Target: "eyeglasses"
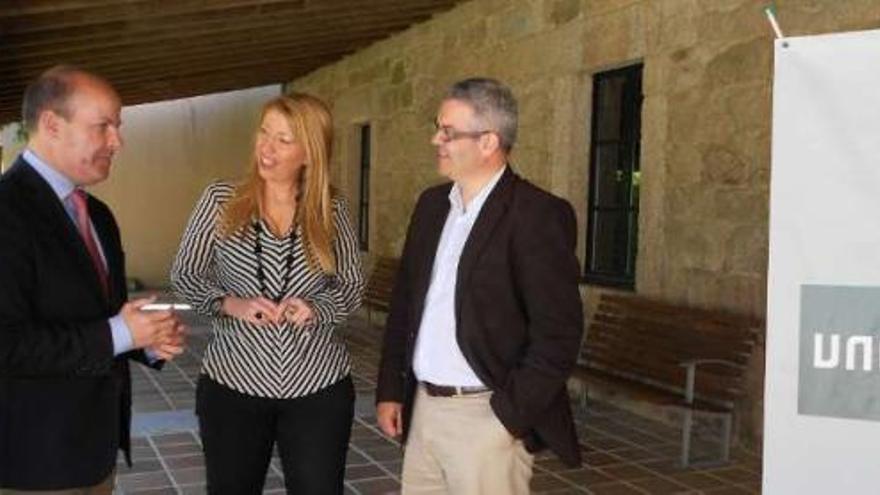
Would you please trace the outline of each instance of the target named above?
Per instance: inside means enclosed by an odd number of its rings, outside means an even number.
[[[491,130],[473,131],[460,131],[450,126],[442,126],[437,122],[434,123],[435,133],[439,133],[441,141],[445,142],[449,142],[461,139],[475,139],[485,134],[495,132]]]

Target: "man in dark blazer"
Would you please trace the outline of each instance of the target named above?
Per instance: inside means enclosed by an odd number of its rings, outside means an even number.
[[[548,446],[567,464],[578,465],[580,455],[565,383],[576,360],[584,320],[578,288],[578,263],[575,256],[576,224],[571,205],[515,175],[507,160],[517,134],[517,103],[507,87],[491,79],[470,79],[452,85],[439,110],[434,137],[439,171],[453,182],[430,188],[421,195],[411,218],[387,323],[377,389],[377,418],[382,431],[391,436],[403,435],[406,446],[402,477],[404,494],[528,494],[534,452]]]
[[[121,447],[129,459],[129,429],[131,394],[128,359],[132,358],[155,365],[182,352],[182,326],[171,312],[146,312],[139,309],[151,299],[127,302],[124,263],[119,231],[108,206],[81,189],[107,179],[114,153],[120,148],[120,98],[108,83],[95,75],[70,67],[55,67],[42,74],[26,91],[23,104],[24,124],[30,135],[26,150],[0,179],[0,495],[37,491],[62,494],[110,494],[118,451]]]

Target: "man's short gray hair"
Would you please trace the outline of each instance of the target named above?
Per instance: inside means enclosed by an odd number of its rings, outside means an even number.
[[[42,73],[38,78],[28,85],[25,91],[22,106],[22,119],[24,127],[29,133],[36,130],[38,117],[43,111],[50,110],[63,117],[69,119],[70,113],[66,103],[73,92],[73,85],[71,81],[71,76],[80,70],[69,65],[60,65],[51,68]]]
[[[484,129],[494,131],[499,137],[501,148],[506,152],[510,152],[516,140],[518,123],[518,105],[510,89],[499,81],[488,78],[471,78],[457,82],[451,86],[443,100],[454,99],[465,103],[473,108],[476,118],[484,125]]]
[[[75,78],[80,77],[88,77],[112,88],[109,82],[99,75],[72,65],[57,65],[41,73],[37,79],[30,83],[25,90],[22,105],[22,118],[25,131],[34,132],[37,128],[37,122],[41,113],[46,110],[50,110],[66,119],[71,119],[72,113],[68,103],[76,88]]]

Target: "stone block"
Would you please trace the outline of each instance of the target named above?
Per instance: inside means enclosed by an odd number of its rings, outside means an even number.
[[[697,144],[688,140],[682,136],[676,135],[680,140],[668,139],[665,144],[666,162],[666,172],[667,184],[688,185],[692,185],[701,182],[702,172],[702,162],[699,148]],[[670,136],[674,134],[670,132]]]
[[[772,69],[772,45],[766,38],[756,38],[751,40],[729,45],[711,58],[707,63],[707,83],[712,87],[718,87],[738,83],[754,81],[766,81]]]
[[[709,144],[701,150],[702,167],[701,168],[703,181],[713,184],[728,185],[742,185],[749,182],[752,169],[744,160],[742,156],[735,150],[719,144]]]
[[[390,80],[391,84],[398,84],[402,82],[406,79],[406,66],[404,60],[396,60],[392,65],[391,74],[391,78]]]
[[[698,42],[698,36],[695,19],[700,10],[699,0],[662,0],[648,3],[648,14],[650,19],[654,20],[655,27],[648,33],[647,53],[652,54],[666,53],[670,51],[695,46]]]
[[[766,2],[749,1],[742,2],[738,5],[732,5],[725,9],[717,9],[695,10],[698,14],[693,24],[697,30],[697,35],[701,43],[713,44],[717,42],[728,43],[732,41],[747,40],[761,38],[763,43],[770,45],[772,29],[768,23],[763,7]]]
[[[580,0],[550,0],[545,2],[544,6],[545,12],[544,16],[547,23],[551,26],[558,26],[569,22],[577,18],[581,13],[582,6]]]
[[[738,226],[731,231],[726,244],[727,248],[723,269],[724,273],[758,275],[765,274],[767,269],[768,253],[768,228],[766,222]]]
[[[584,5],[582,9],[586,16],[597,16],[624,9],[639,4],[648,3],[644,0],[584,0]]]
[[[590,70],[599,70],[639,59],[645,55],[646,40],[644,35],[646,30],[646,7],[640,3],[635,3],[631,6],[605,14],[587,17],[584,26],[584,66]]]
[[[536,33],[541,29],[541,17],[535,14],[531,3],[526,3],[504,11],[498,14],[495,35],[499,40],[511,41]]]

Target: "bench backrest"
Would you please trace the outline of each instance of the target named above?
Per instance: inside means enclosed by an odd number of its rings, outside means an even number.
[[[390,303],[391,293],[399,264],[399,259],[388,257],[379,257],[376,261],[367,282],[363,299],[363,304],[368,306],[387,310]]]
[[[737,364],[734,368],[706,364],[697,368],[696,397],[715,402],[731,402],[743,393],[744,372],[761,328],[759,319],[717,311],[689,308],[638,296],[605,293],[601,296],[598,308],[586,333],[581,355],[582,365],[625,378],[629,378],[672,391],[682,391],[685,383],[685,370],[679,363],[691,359],[721,359]]]

